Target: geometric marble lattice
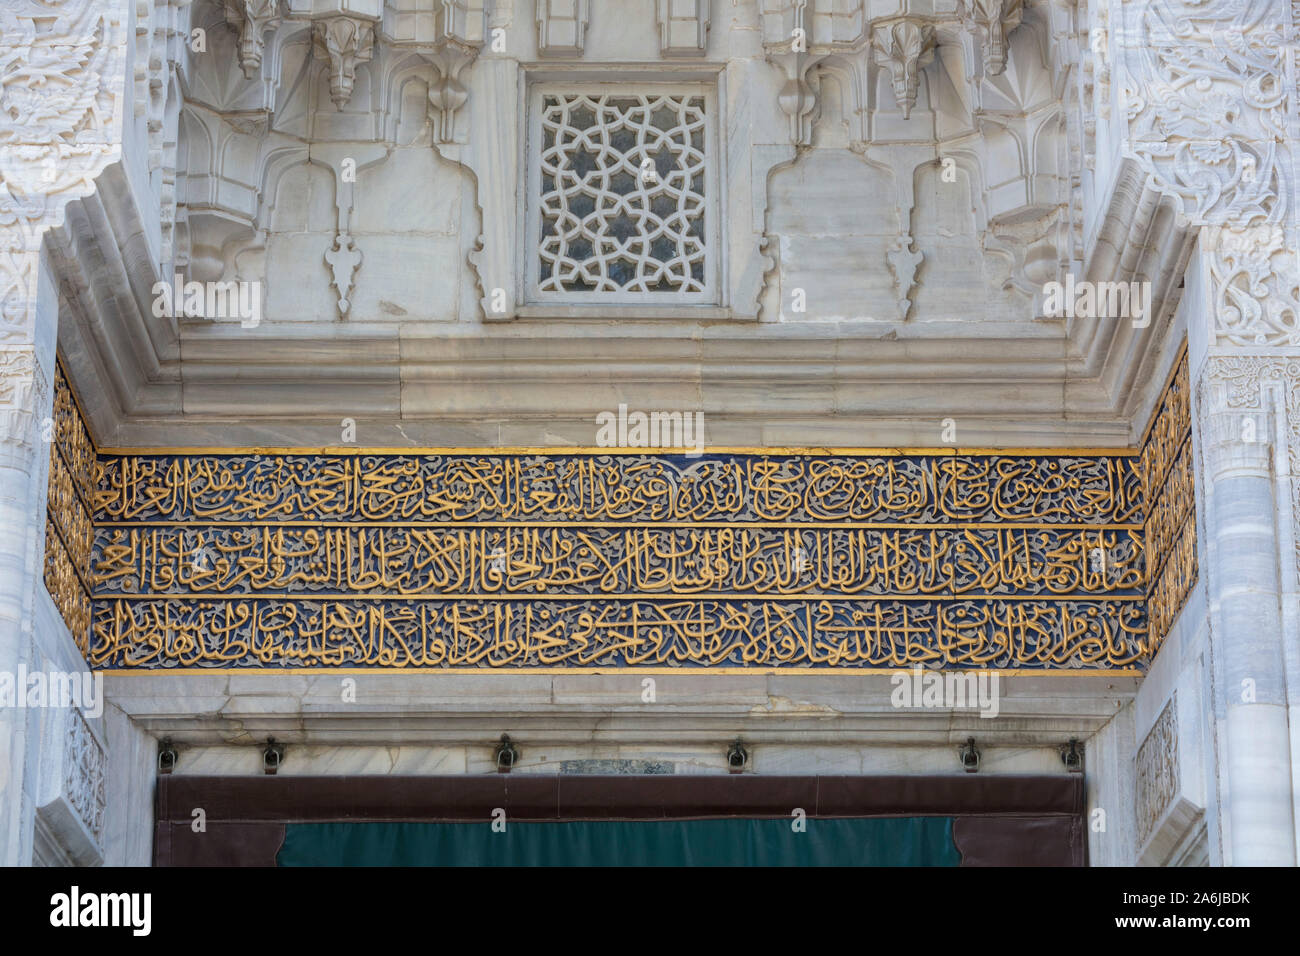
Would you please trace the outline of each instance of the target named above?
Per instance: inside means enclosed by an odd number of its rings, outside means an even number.
[[[620,95],[546,92],[540,102],[540,220],[537,288],[540,293],[565,293],[579,302],[599,293],[668,296],[675,301],[695,301],[712,287],[706,256],[706,97],[686,94]]]

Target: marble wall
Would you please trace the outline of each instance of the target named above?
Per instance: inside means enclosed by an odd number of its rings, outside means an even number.
[[[255,772],[257,742],[272,734],[290,746],[284,772],[490,772],[491,743],[506,731],[521,742],[523,773],[631,759],[684,772],[722,772],[726,743],[740,733],[753,747],[753,772],[956,772],[956,746],[973,734],[986,754],[981,772],[1062,772],[1057,748],[1072,736],[1085,743],[1093,863],[1295,863],[1300,816],[1300,370],[1292,161],[1296,91],[1284,68],[1297,31],[1293,6],[1269,0],[1028,0],[1000,5],[911,0],[882,15],[872,3],[707,2],[672,23],[648,0],[612,18],[607,4],[461,0],[439,8],[414,0],[248,4],[213,0],[17,0],[0,14],[0,292],[0,668],[80,665],[41,582],[51,394],[57,348],[102,447],[331,445],[354,441],[370,447],[592,445],[597,412],[618,406],[704,411],[710,444],[935,447],[952,419],[956,446],[1134,446],[1184,337],[1190,341],[1200,581],[1145,679],[1015,678],[998,721],[954,712],[897,713],[878,683],[752,676],[665,687],[655,712],[613,677],[382,678],[364,706],[343,707],[334,686],[268,675],[110,677],[104,718],[0,711],[0,862],[148,862],[150,787],[158,736],[178,740],[181,772]],[[692,83],[716,97],[717,298],[709,303],[534,303],[523,285],[531,83]],[[155,314],[153,288],[180,272],[185,280],[264,283],[265,309],[257,323]],[[1063,279],[1150,283],[1150,322],[1043,315],[1044,284]],[[95,752],[105,753],[100,827]]]

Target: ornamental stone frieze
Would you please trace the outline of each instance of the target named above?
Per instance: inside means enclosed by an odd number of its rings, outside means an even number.
[[[1111,50],[1121,74],[1119,133],[1123,154],[1139,163],[1157,189],[1178,201],[1183,222],[1199,228],[1198,238],[1213,288],[1214,312],[1213,347],[1300,347],[1300,326],[1297,322],[1296,211],[1292,188],[1289,119],[1296,105],[1287,98],[1286,52],[1296,33],[1287,6],[1267,0],[1163,0],[1124,6],[1122,20],[1112,30]]]
[[[610,81],[621,54],[649,30],[647,81],[666,82],[677,76],[763,89],[747,63],[734,59],[689,75],[690,64],[730,55],[719,43],[713,3],[661,0],[636,24],[589,33],[591,5],[531,1],[495,9],[490,37],[484,0],[466,0],[428,10],[416,0],[324,2],[241,0],[242,23],[268,23],[258,82],[232,85],[221,74],[221,57],[189,57],[194,77],[179,125],[187,162],[174,176],[179,204],[175,264],[191,278],[210,281],[254,280],[263,252],[274,257],[276,193],[284,179],[296,180],[313,145],[354,143],[368,165],[372,145],[389,149],[411,130],[409,90],[413,81],[424,88],[432,146],[460,175],[437,188],[474,191],[477,228],[464,220],[466,288],[476,290],[472,306],[455,305],[460,321],[504,321],[544,307],[530,298],[528,257],[520,254],[513,224],[532,197],[494,187],[533,137],[530,100],[519,92],[560,75],[577,83]],[[926,269],[924,225],[912,222],[918,171],[942,158],[944,176],[969,185],[996,296],[1032,298],[1038,261],[1057,260],[1065,170],[1048,170],[1026,144],[1041,138],[1052,101],[1024,97],[1025,82],[1008,80],[1005,38],[1020,24],[1020,4],[952,8],[918,1],[893,18],[876,18],[868,7],[761,1],[752,13],[732,12],[732,29],[753,15],[767,55],[786,77],[773,99],[720,99],[717,121],[731,130],[751,130],[752,142],[726,137],[729,196],[711,195],[716,215],[735,226],[721,234],[717,268],[729,278],[709,305],[725,317],[782,321],[779,242],[768,227],[763,182],[797,158],[794,152],[761,144],[769,115],[784,116],[795,151],[810,145],[824,76],[841,87],[830,124],[847,123],[851,148],[896,177],[897,220],[877,261],[889,277],[899,319],[910,317]],[[956,55],[938,66],[961,91],[981,69],[980,37],[999,54],[1001,70],[985,69],[996,86],[955,97],[928,88],[923,77],[942,44]],[[360,233],[336,247],[337,230],[319,256],[345,257],[360,298],[339,294],[354,318],[371,312],[371,274],[355,260],[371,242]],[[1009,179],[988,173],[986,154],[1015,144],[1022,165]],[[1041,224],[1028,257],[1018,247],[1029,221]],[[1019,70],[1041,70],[1031,43]],[[274,321],[283,304],[272,290],[268,315]],[[323,166],[342,192],[341,170]],[[355,184],[359,202],[377,187]],[[335,106],[335,116],[319,110],[325,97]],[[338,267],[330,264],[328,274],[337,291]],[[546,68],[529,64],[532,55],[546,59]]]
[[[1122,73],[1121,104],[1125,153],[1138,159],[1163,190],[1183,201],[1186,218],[1193,224],[1232,223],[1240,226],[1280,222],[1289,210],[1287,91],[1284,79],[1286,50],[1293,34],[1286,5],[1270,0],[1155,0],[1125,5],[1118,31],[1118,60]]]
[[[1096,105],[1083,102],[1082,56],[1094,58],[1094,100],[1108,59],[1094,55],[1088,26],[1113,13],[1057,1],[878,4],[749,0],[734,4],[655,0],[611,22],[600,4],[413,0],[279,0],[276,27],[261,30],[261,64],[249,79],[225,0],[153,1],[147,30],[136,32],[135,109],[146,135],[127,137],[153,166],[138,228],[122,223],[123,235],[145,231],[156,276],[120,280],[102,295],[110,312],[158,279],[265,283],[264,335],[293,329],[349,367],[375,362],[365,374],[400,378],[408,349],[347,350],[336,337],[364,325],[401,338],[439,336],[456,323],[586,319],[738,321],[780,325],[857,322],[881,334],[981,322],[1016,341],[1043,284],[1081,266],[1090,242],[1086,127]],[[546,89],[572,104],[595,86],[638,98],[662,89],[684,110],[662,129],[679,145],[693,94],[703,94],[702,148],[680,151],[684,163],[703,155],[698,183],[640,181],[642,163],[660,158],[610,145],[584,153],[575,123],[555,124],[556,148],[610,179],[610,188],[548,189],[530,177],[540,175]],[[114,338],[162,344],[114,389],[152,409],[146,393],[179,375],[174,337],[187,340],[188,394],[193,397],[231,372],[196,367],[216,354],[201,343],[224,332],[220,319],[154,321],[148,300],[136,302],[144,316],[114,319]],[[663,202],[686,202],[681,255],[645,247],[583,253],[585,202],[595,203],[601,223],[618,203]],[[544,227],[566,233],[556,262],[585,282],[548,276]],[[544,196],[563,196],[565,225],[529,218]],[[624,101],[610,101],[608,119],[638,127]],[[856,263],[850,270],[817,251],[828,242]],[[818,182],[846,184],[835,202],[818,193]],[[1119,353],[1094,344],[1085,366]],[[240,13],[269,24],[270,6]],[[195,48],[193,30],[206,31],[206,53]],[[708,234],[701,254],[690,228]]]
[[[1208,227],[1202,231],[1204,245],[1209,251],[1207,258],[1213,298],[1213,345],[1230,347],[1300,347],[1300,271],[1295,245],[1287,240],[1288,230],[1282,224]]]

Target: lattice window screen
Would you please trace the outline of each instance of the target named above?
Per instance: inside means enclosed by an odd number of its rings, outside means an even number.
[[[716,300],[712,238],[716,234],[710,99],[702,89],[671,89],[634,92],[539,91],[534,99],[533,176],[536,198],[529,222],[533,241],[529,262],[533,297],[545,300],[703,303]]]

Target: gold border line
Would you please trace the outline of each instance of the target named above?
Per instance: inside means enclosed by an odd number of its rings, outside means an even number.
[[[499,530],[577,529],[600,528],[640,530],[692,530],[698,528],[748,530],[888,530],[911,531],[945,530],[1026,531],[1059,530],[1073,532],[1144,532],[1146,523],[1107,523],[1023,522],[1013,519],[1003,522],[968,522],[956,519],[950,522],[858,522],[826,517],[821,521],[768,522],[740,519],[729,521],[657,521],[638,519],[603,521],[588,521],[581,518],[541,521],[475,520],[457,519],[446,521],[423,519],[374,521],[364,519],[346,520],[297,519],[281,521],[271,519],[217,518],[207,516],[197,519],[150,520],[146,519],[106,520],[94,524],[94,528],[125,529],[209,528],[213,529],[246,528],[285,528],[363,530],[374,528],[466,530],[480,528]]]
[[[132,457],[217,455],[230,456],[273,455],[332,455],[337,456],[394,455],[417,456],[440,455],[511,455],[682,456],[696,453],[694,448],[647,447],[639,448],[577,446],[345,446],[257,446],[235,447],[224,446],[104,448],[97,450],[101,456]],[[1096,458],[1107,457],[1131,458],[1140,455],[1140,447],[1107,448],[949,447],[860,447],[716,446],[707,448],[693,460],[706,460],[711,456],[724,454],[766,456],[778,455],[907,457],[1012,456],[1046,458],[1082,457]]]
[[[1128,593],[1059,594],[1051,592],[1032,594],[945,593],[904,595],[854,592],[814,593],[726,592],[559,593],[550,591],[527,593],[455,593],[421,592],[398,593],[236,592],[185,591],[181,592],[90,592],[97,603],[182,601],[189,603],[204,601],[277,601],[342,603],[347,601],[446,603],[473,601],[555,602],[638,601],[660,604],[713,601],[760,601],[771,603],[790,601],[816,601],[861,603],[895,601],[901,602],[1042,601],[1054,604],[1069,602],[1146,602],[1146,592]]]
[[[179,674],[187,676],[210,675],[299,675],[372,674],[376,676],[411,675],[455,675],[478,674],[511,677],[536,674],[555,675],[609,675],[633,677],[644,674],[702,675],[719,674],[756,676],[807,675],[835,675],[852,676],[912,674],[918,664],[887,668],[839,668],[834,666],[820,667],[777,668],[761,665],[750,667],[711,667],[704,665],[677,667],[654,666],[640,667],[593,667],[483,668],[472,666],[452,668],[392,667],[335,667],[269,668],[247,667],[181,668],[149,667],[91,669],[95,672],[113,676],[149,676]],[[1033,668],[1004,669],[984,667],[955,667],[937,670],[923,668],[923,673],[995,673],[1001,676],[1087,676],[1103,678],[1144,677],[1146,672],[1134,668],[1095,670],[1080,668],[1037,669]]]

